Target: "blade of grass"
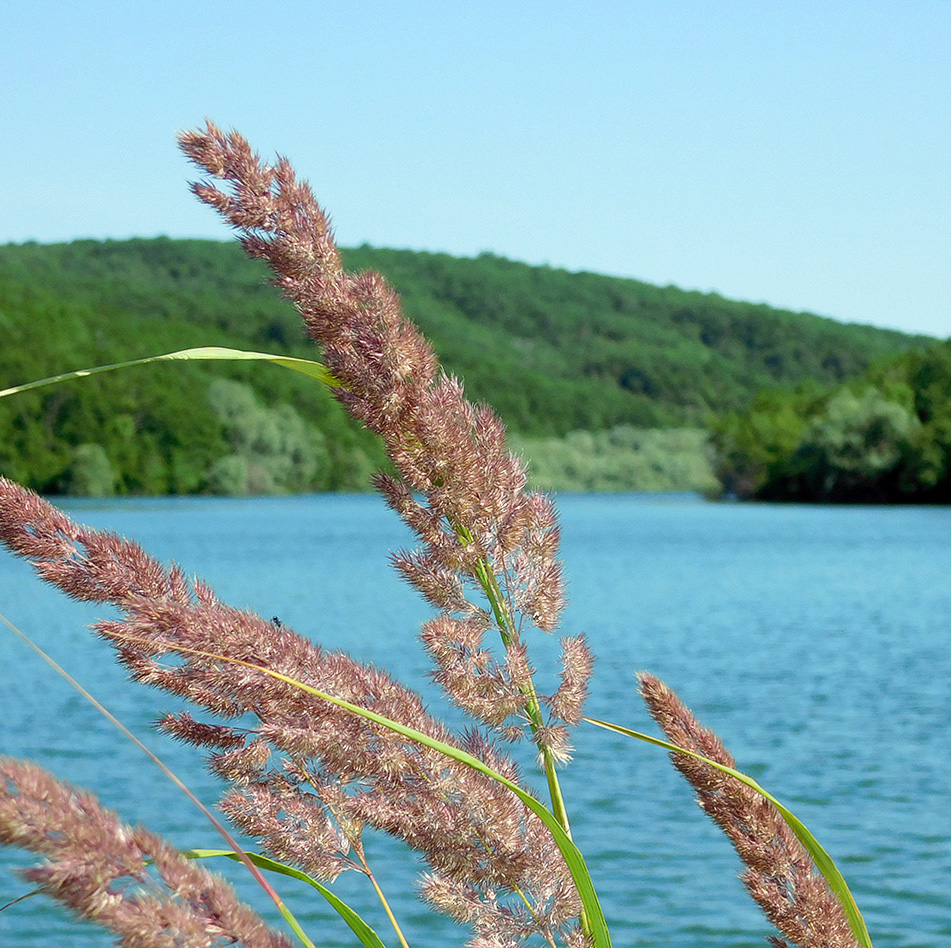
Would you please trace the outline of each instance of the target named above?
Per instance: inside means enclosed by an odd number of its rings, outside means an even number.
[[[317,380],[330,387],[343,387],[341,383],[319,362],[299,358],[221,347],[210,346],[186,349],[164,354],[73,371],[0,390],[0,398],[26,391],[74,379],[87,377],[133,366],[168,361],[197,361],[212,360],[235,361],[266,361],[294,370]]]
[[[316,948],[279,895],[225,827],[174,772],[86,689],[50,656],[0,612],[0,620],[17,636],[62,677],[87,701],[128,739],[136,745],[195,805],[214,827],[273,902],[284,919],[306,948]]]
[[[291,877],[307,883],[317,890],[343,919],[366,948],[385,948],[384,944],[376,932],[358,913],[326,887],[305,872],[260,854],[248,852],[247,857],[259,868]],[[181,853],[188,858],[206,858],[222,856],[240,862],[240,857],[236,852],[227,850],[194,849]]]
[[[42,886],[24,894],[0,906],[0,913],[11,907],[30,898],[43,894],[44,890]]]
[[[254,663],[219,654],[168,643],[167,651],[207,658],[243,666],[260,672],[389,729],[470,767],[507,787],[547,826],[564,858],[575,884],[588,921],[589,933],[595,948],[611,948],[611,940],[602,908],[582,854],[574,844],[553,813],[535,798],[509,779],[493,770],[482,761],[474,756],[398,722],[329,694],[281,673]],[[144,643],[132,636],[114,634],[116,638],[135,644],[146,644],[153,648],[153,643]]]
[[[853,933],[862,948],[874,948],[862,915],[844,878],[831,857],[809,830],[793,813],[753,779],[741,772],[661,739],[612,723],[585,717],[584,721],[606,729],[665,749],[672,752],[684,754],[701,761],[733,777],[751,788],[772,803],[793,832],[810,854],[819,870],[842,905]]]

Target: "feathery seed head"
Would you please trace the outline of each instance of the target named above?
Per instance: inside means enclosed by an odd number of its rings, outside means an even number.
[[[180,140],[186,154],[225,188],[205,181],[194,192],[239,230],[247,253],[268,263],[274,273],[274,282],[299,309],[312,336],[323,348],[327,367],[342,384],[336,395],[349,412],[382,438],[399,478],[383,477],[376,481],[390,504],[419,536],[424,550],[395,557],[395,566],[440,612],[463,615],[496,614],[504,641],[516,641],[526,623],[548,632],[555,630],[563,603],[563,585],[557,559],[558,535],[551,501],[526,490],[524,465],[507,450],[503,424],[487,407],[470,404],[458,379],[440,375],[435,353],[413,324],[401,314],[399,299],[383,278],[373,273],[345,274],[325,216],[305,183],[298,181],[285,159],[272,166],[260,161],[240,134],[224,133],[210,123],[205,130],[185,133]],[[467,706],[464,691],[476,687],[479,668],[457,666],[457,674],[440,679],[457,703]],[[482,719],[492,727],[505,718],[498,709]],[[574,686],[575,705],[585,689]],[[478,600],[489,595],[491,608]]]
[[[236,725],[197,721],[185,714],[166,717],[162,726],[177,737],[210,750],[212,768],[232,785],[222,807],[236,826],[257,837],[272,856],[327,880],[356,865],[353,859],[365,824],[394,834],[422,853],[433,872],[472,887],[497,923],[515,916],[498,912],[488,892],[523,893],[538,918],[553,917],[546,892],[566,888],[565,904],[577,914],[578,903],[567,869],[548,831],[530,811],[506,789],[468,767],[262,672],[263,668],[391,718],[443,742],[460,746],[451,733],[425,711],[421,697],[381,671],[359,664],[345,654],[324,651],[285,627],[223,604],[205,584],[187,584],[179,570],[167,570],[125,539],[75,524],[48,503],[9,481],[0,480],[0,535],[11,549],[32,559],[43,576],[71,593],[118,607],[120,618],[97,623],[96,630],[117,648],[121,660],[137,679],[183,697],[220,719],[237,719]],[[485,714],[514,713],[525,700],[490,659],[479,658],[486,671],[480,692],[464,682],[473,703],[485,702]],[[443,619],[432,627],[452,675],[452,650],[469,648],[477,654],[484,618]],[[511,764],[488,738],[468,736],[465,745],[491,768],[514,775]],[[510,662],[518,677],[524,657],[517,651]]]
[[[747,785],[691,756],[671,753],[672,762],[697,791],[698,802],[727,835],[747,869],[742,878],[748,890],[768,918],[790,942],[803,948],[856,948],[857,944],[841,905],[815,867],[810,856],[771,803]],[[676,693],[657,677],[644,673],[638,675],[642,695],[652,716],[672,743],[735,769],[735,761],[712,730],[702,727]],[[784,942],[773,938],[773,944],[781,947]]]
[[[122,937],[123,943],[148,948],[209,948],[223,939],[250,948],[289,948],[289,941],[271,929],[249,908],[238,901],[228,885],[196,863],[185,859],[167,843],[144,829],[130,827],[100,805],[91,794],[78,791],[29,762],[0,757],[0,843],[18,846],[44,855],[44,863],[21,873],[76,914],[111,929]]]

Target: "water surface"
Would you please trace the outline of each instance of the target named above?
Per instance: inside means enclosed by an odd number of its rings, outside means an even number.
[[[795,810],[839,862],[863,910],[876,948],[946,945],[951,934],[951,817],[947,775],[951,757],[951,660],[949,656],[951,509],[715,505],[684,497],[566,496],[559,501],[570,599],[563,627],[586,632],[599,659],[588,713],[644,730],[653,729],[635,694],[634,672],[645,668],[667,680],[707,724],[715,728],[746,770]],[[422,687],[435,711],[457,720],[423,679],[430,666],[414,635],[429,611],[387,566],[387,552],[411,542],[400,522],[373,496],[320,496],[261,500],[179,499],[71,502],[68,509],[79,519],[139,539],[149,551],[207,579],[225,601],[280,620],[319,642],[381,665],[406,683]],[[698,809],[661,751],[591,728],[576,732],[576,760],[563,777],[574,830],[602,896],[616,946],[712,946],[730,948],[763,945],[771,930],[744,894],[732,849]],[[5,633],[0,636],[0,753],[34,756],[65,778],[95,789],[109,806],[167,835],[180,847],[219,845],[185,798],[24,646]],[[0,609],[69,669],[210,802],[218,792],[194,752],[153,733],[150,724],[170,700],[129,684],[85,627],[100,613],[40,585],[23,562],[0,555]],[[0,913],[0,945],[93,948],[113,941],[97,928],[76,925],[35,897]],[[466,933],[428,915],[406,881],[415,861],[385,839],[370,844],[414,947],[462,945]],[[291,898],[318,945],[352,945],[342,923],[308,898]],[[338,891],[366,909],[387,944],[396,942],[357,878],[342,877]],[[24,853],[0,850],[0,903],[25,891],[8,868],[28,861]],[[555,652],[549,639],[531,643],[542,671]],[[223,868],[258,907],[262,900],[230,865]]]

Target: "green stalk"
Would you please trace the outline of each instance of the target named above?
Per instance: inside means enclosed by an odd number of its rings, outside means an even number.
[[[382,905],[389,920],[403,948],[409,948],[408,943],[385,895],[370,868],[360,839],[355,840],[348,836],[348,841],[359,862],[363,872],[371,884]],[[292,756],[295,765],[302,776],[313,788],[316,793],[318,788],[303,762]],[[325,805],[340,826],[338,815],[333,806],[325,801]]]
[[[401,944],[403,948],[409,948],[407,941],[386,897],[373,874],[367,869],[367,876],[372,885]]]
[[[491,567],[484,559],[480,559],[477,568],[479,581],[491,605],[497,620],[503,644],[508,648],[513,638],[513,630],[508,610]],[[552,807],[552,811],[567,834],[571,837],[570,825],[564,800],[557,775],[555,762],[548,747],[543,747],[541,751]],[[536,734],[543,725],[543,719],[539,700],[532,681],[521,689],[528,699],[527,713],[532,733]]]
[[[490,604],[499,629],[503,645],[508,649],[514,638],[515,632],[511,617],[493,569],[487,558],[481,557],[477,560],[475,571],[479,583]],[[556,771],[556,763],[549,748],[541,747],[541,754],[553,814],[571,840],[571,830],[565,802]],[[526,710],[533,735],[544,725],[539,699],[531,679],[521,690],[528,700]],[[456,526],[456,531],[464,547],[474,541],[471,532],[464,526]],[[591,934],[586,914],[583,908],[579,919],[584,933]]]
[[[479,558],[475,570],[478,581],[490,604],[497,623],[504,646],[508,649],[514,638],[514,627],[495,574],[487,558]],[[553,812],[570,839],[571,833],[565,804],[555,768],[555,762],[548,748],[542,748],[543,763],[549,789]],[[534,685],[531,681],[520,689],[528,699],[527,713],[533,735],[544,725],[540,704]],[[456,532],[464,546],[472,542],[473,538],[468,529],[462,526],[456,526]]]

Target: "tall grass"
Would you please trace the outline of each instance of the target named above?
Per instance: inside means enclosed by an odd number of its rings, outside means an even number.
[[[420,852],[425,869],[418,886],[428,905],[466,925],[471,948],[611,946],[610,927],[583,855],[575,845],[558,771],[571,762],[571,732],[586,721],[666,749],[746,864],[744,882],[778,932],[772,944],[824,948],[872,945],[860,913],[832,859],[791,811],[740,771],[722,745],[658,678],[641,676],[642,695],[668,740],[583,716],[593,656],[583,636],[563,635],[557,688],[549,695],[538,690],[530,651],[534,636],[558,632],[563,597],[556,512],[550,497],[527,489],[524,464],[507,448],[503,424],[487,407],[469,403],[458,380],[443,375],[430,345],[401,313],[398,299],[379,275],[345,273],[322,210],[286,160],[263,163],[241,136],[209,126],[180,137],[185,153],[209,176],[192,190],[231,223],[248,253],[269,263],[276,286],[296,305],[325,362],[219,349],[194,349],[84,370],[8,388],[0,396],[150,361],[234,358],[273,362],[330,387],[343,407],[382,439],[394,472],[376,478],[385,500],[417,535],[418,547],[393,555],[393,564],[434,608],[419,635],[432,658],[434,679],[471,720],[468,729],[454,733],[429,713],[416,693],[384,672],[319,647],[281,624],[225,605],[208,586],[158,562],[130,541],[80,525],[30,491],[0,478],[0,541],[68,595],[117,608],[118,617],[95,624],[134,679],[185,700],[195,709],[168,713],[161,728],[207,752],[209,765],[229,787],[219,805],[234,826],[258,842],[262,852],[244,854],[226,834],[228,849],[177,854],[158,838],[126,826],[90,797],[26,762],[0,758],[0,842],[38,852],[44,860],[23,875],[76,912],[109,928],[128,946],[284,945],[287,937],[269,929],[199,862],[216,854],[244,860],[279,905],[283,904],[262,870],[309,886],[344,918],[358,943],[379,948],[385,939],[330,887],[343,872],[360,873],[387,911],[394,939],[406,947],[407,938],[377,879],[361,839],[365,828],[386,831]],[[531,742],[549,791],[546,805],[525,789],[505,745]],[[290,930],[306,945],[313,943],[289,915]]]

